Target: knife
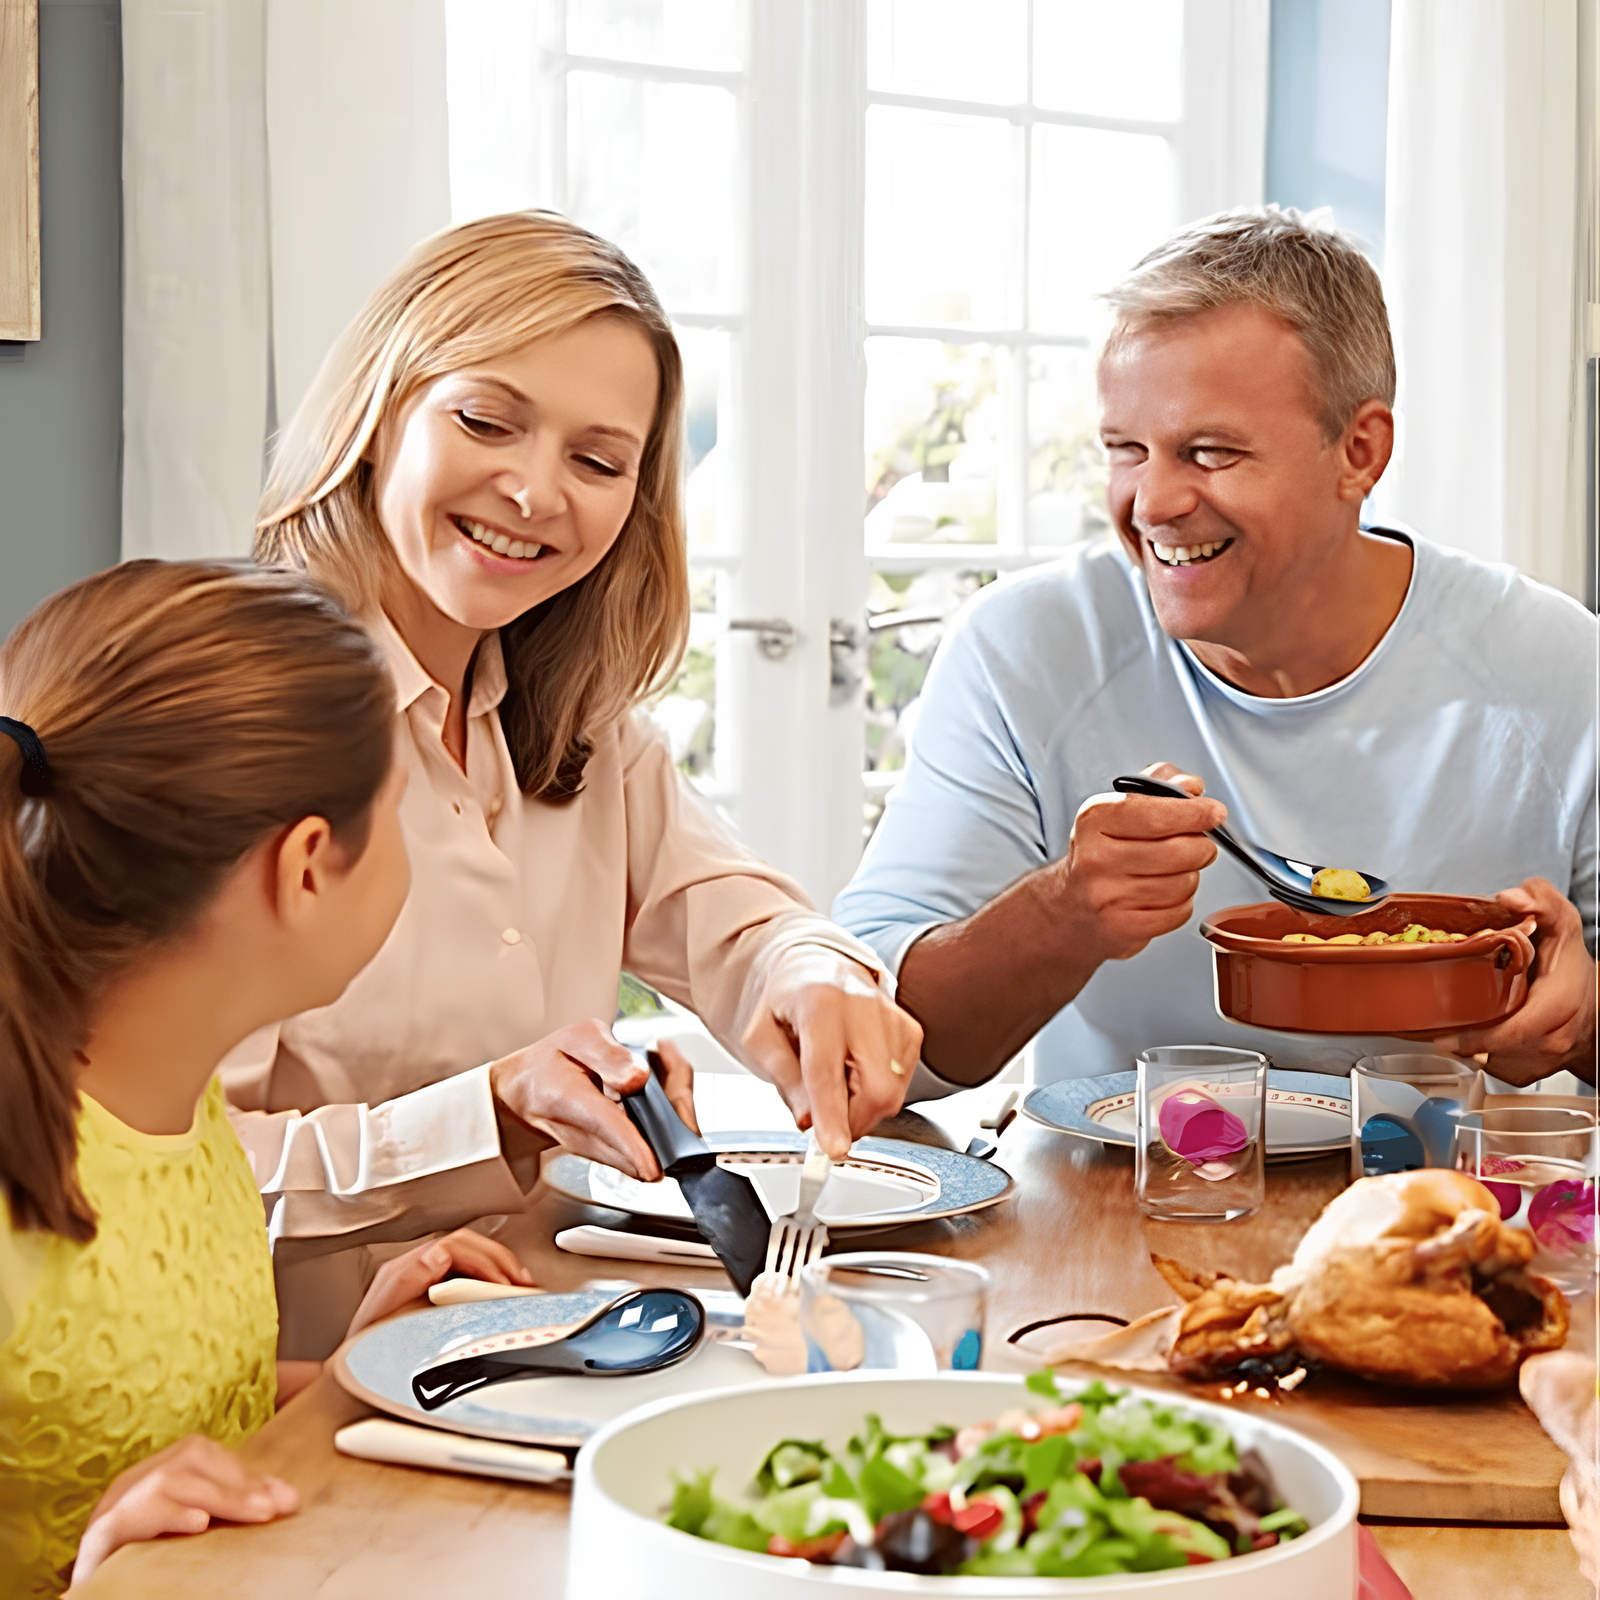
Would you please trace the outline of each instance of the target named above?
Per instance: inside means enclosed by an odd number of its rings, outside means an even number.
[[[665,1175],[677,1180],[702,1238],[711,1246],[742,1295],[748,1295],[755,1278],[763,1270],[771,1224],[758,1192],[748,1178],[723,1168],[703,1139],[687,1127],[674,1109],[660,1080],[650,1071],[641,1090],[622,1098],[623,1108],[654,1153]]]

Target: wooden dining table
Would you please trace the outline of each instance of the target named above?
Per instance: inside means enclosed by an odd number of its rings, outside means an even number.
[[[126,1546],[74,1593],[84,1600],[152,1600],[215,1595],[241,1600],[440,1600],[453,1596],[554,1597],[563,1594],[570,1500],[565,1489],[375,1463],[338,1454],[334,1432],[373,1411],[323,1374],[243,1448],[249,1462],[296,1485],[302,1502],[297,1514],[266,1526],[217,1526],[204,1535]],[[1230,1400],[1304,1431],[1338,1453],[1362,1483],[1362,1520],[1416,1600],[1594,1600],[1596,1589],[1582,1578],[1557,1497],[1565,1460],[1513,1388],[1489,1395],[1445,1395],[1378,1387],[1321,1372],[1290,1393]],[[1052,1318],[1129,1320],[1174,1301],[1150,1260],[1153,1253],[1246,1278],[1262,1278],[1289,1256],[1306,1227],[1348,1180],[1344,1155],[1268,1166],[1265,1207],[1254,1217],[1219,1227],[1152,1222],[1134,1204],[1132,1152],[1065,1135],[1018,1117],[1000,1136],[995,1159],[1016,1181],[1004,1203],[976,1214],[912,1225],[874,1238],[874,1247],[925,1251],[979,1261],[989,1270],[986,1365],[1019,1366],[1011,1335]],[[718,1270],[599,1260],[556,1249],[555,1232],[584,1221],[616,1221],[541,1184],[525,1212],[508,1220],[499,1232],[545,1287],[559,1292],[599,1278],[711,1288],[727,1286]],[[881,1135],[965,1148],[959,1097],[925,1116],[909,1111],[879,1129]],[[1180,1381],[1141,1373],[1136,1381],[1183,1389]],[[1217,1398],[1215,1384],[1193,1392]]]

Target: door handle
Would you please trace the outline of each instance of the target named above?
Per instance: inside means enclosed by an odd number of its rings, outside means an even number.
[[[785,659],[800,641],[800,635],[792,623],[782,618],[734,618],[726,624],[730,632],[737,631],[755,633],[758,651],[767,659],[777,661]]]

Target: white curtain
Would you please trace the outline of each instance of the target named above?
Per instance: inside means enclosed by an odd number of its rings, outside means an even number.
[[[123,0],[125,277],[123,555],[246,555],[271,434],[295,410],[333,339],[411,245],[450,222],[443,0],[185,0]]]
[[[1398,449],[1374,500],[1379,516],[1408,522],[1424,535],[1517,567],[1573,595],[1582,595],[1585,572],[1583,530],[1581,214],[1594,201],[1582,193],[1580,9],[1594,9],[1591,0],[1393,0],[1388,134],[1385,283],[1394,322],[1400,373]]]

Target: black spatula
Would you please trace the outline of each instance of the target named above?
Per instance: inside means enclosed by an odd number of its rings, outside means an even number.
[[[703,1240],[714,1250],[742,1295],[748,1295],[755,1277],[763,1270],[772,1223],[751,1180],[717,1165],[715,1153],[679,1118],[659,1080],[651,1073],[642,1089],[622,1099],[623,1108],[651,1148],[666,1175],[677,1180]]]

